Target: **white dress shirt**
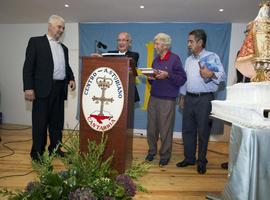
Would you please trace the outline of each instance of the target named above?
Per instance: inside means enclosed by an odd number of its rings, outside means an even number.
[[[223,66],[218,55],[212,52],[206,51],[204,48],[196,58],[194,55],[189,56],[186,60],[185,65],[185,69],[187,76],[187,80],[185,84],[185,85],[180,88],[180,92],[183,96],[184,95],[188,92],[193,93],[199,93],[216,92],[218,88],[219,83],[226,80],[226,74],[225,74]],[[214,64],[218,71],[214,71],[216,78],[206,83],[200,74],[200,68],[199,63],[200,59],[209,55],[211,54],[214,59],[210,62],[214,63]]]
[[[47,37],[49,41],[50,46],[53,58],[54,67],[53,78],[55,80],[64,80],[65,78],[66,73],[65,72],[65,62],[64,51],[62,46],[60,42],[61,41],[57,41],[48,35],[47,36]]]

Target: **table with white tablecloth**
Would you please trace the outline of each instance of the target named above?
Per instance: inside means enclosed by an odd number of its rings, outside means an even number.
[[[225,186],[224,190],[222,194],[222,199],[229,200],[270,200],[270,129],[259,129],[249,128],[238,125],[232,124],[232,126],[230,138],[229,163],[228,180]]]

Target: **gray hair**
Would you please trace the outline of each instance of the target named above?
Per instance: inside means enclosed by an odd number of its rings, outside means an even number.
[[[52,23],[56,21],[62,21],[60,22],[65,23],[65,21],[61,16],[55,15],[51,15],[48,20],[48,23]]]
[[[128,38],[128,39],[131,44],[132,40],[131,35],[127,32],[121,32],[117,35],[119,36],[121,34],[125,34]]]
[[[202,42],[202,47],[205,48],[207,39],[207,36],[204,30],[202,29],[196,29],[192,31],[188,34],[191,35],[193,35],[197,43],[199,40],[202,40],[203,44]]]
[[[163,33],[159,33],[154,37],[154,41],[157,41],[155,40],[160,39],[163,44],[166,45],[169,49],[171,46],[171,41],[172,41],[170,36],[167,34]]]

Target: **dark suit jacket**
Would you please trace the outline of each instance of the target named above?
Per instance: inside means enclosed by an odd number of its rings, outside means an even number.
[[[26,90],[33,89],[37,98],[47,97],[50,93],[52,87],[53,81],[53,76],[54,66],[52,54],[49,42],[46,35],[42,36],[30,38],[26,51],[26,56],[23,68],[23,77],[24,91]],[[63,48],[65,57],[66,70],[65,87],[65,99],[67,98],[68,84],[70,80],[74,80],[74,76],[69,64],[68,49],[65,45],[61,44]]]
[[[240,82],[245,83],[250,82],[250,78],[244,76],[240,71],[236,69],[237,73],[237,83],[242,83]]]
[[[137,71],[133,69],[137,68],[138,61],[139,57],[139,54],[137,52],[127,51],[125,54],[127,57],[132,58],[130,62],[130,65],[133,70],[134,75],[137,76]],[[136,85],[135,88],[135,102],[141,101],[140,100],[140,99],[138,91]],[[113,50],[115,51],[108,51],[108,53],[116,53],[120,52],[117,50]]]
[[[237,76],[237,83],[245,82],[244,83],[246,82],[250,82],[250,78],[246,77],[237,69],[236,68]],[[240,49],[237,53],[237,58],[240,52]]]

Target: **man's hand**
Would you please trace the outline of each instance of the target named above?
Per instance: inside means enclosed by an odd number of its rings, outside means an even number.
[[[184,96],[182,96],[179,98],[179,102],[178,102],[180,109],[182,109],[183,111],[184,107]]]
[[[169,76],[167,71],[160,70],[156,70],[154,71],[155,75],[155,78],[158,79],[165,79],[169,77],[167,76]]]
[[[146,79],[151,80],[156,80],[156,78],[155,77],[151,75],[150,77],[150,75],[146,77],[148,78]]]
[[[92,52],[91,57],[102,57],[102,55],[97,53],[93,53]]]
[[[69,80],[69,85],[72,91],[74,91],[76,89],[76,85],[75,81],[71,80],[70,82]]]
[[[33,102],[31,101],[35,100],[35,94],[33,89],[29,90],[25,90],[24,94],[25,92],[25,100]]]
[[[205,64],[204,66],[200,67],[200,74],[202,78],[216,78],[216,77],[213,71],[209,70],[206,66]]]

